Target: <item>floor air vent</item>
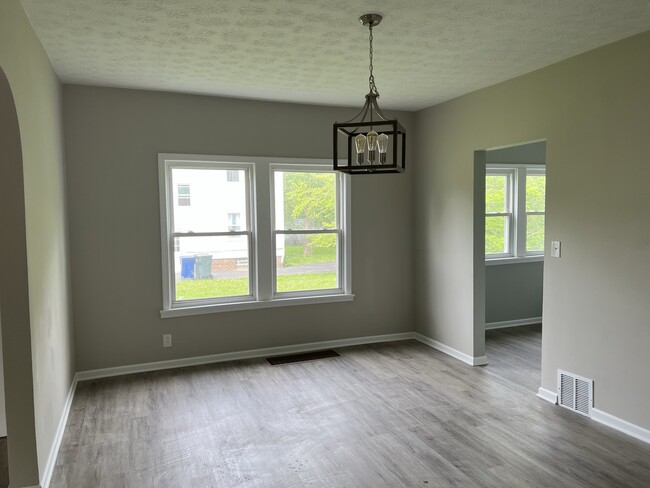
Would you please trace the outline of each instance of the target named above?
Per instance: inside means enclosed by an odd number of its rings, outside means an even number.
[[[593,380],[576,375],[562,370],[558,370],[558,396],[559,404],[564,407],[590,417],[591,409],[593,402]]]
[[[340,356],[335,350],[323,350],[322,351],[318,351],[296,354],[266,358],[267,362],[272,365],[278,365],[299,362],[309,361]]]

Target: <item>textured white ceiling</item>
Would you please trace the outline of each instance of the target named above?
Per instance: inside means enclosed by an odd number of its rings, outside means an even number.
[[[382,107],[416,110],[516,76],[594,48],[650,29],[650,0],[376,0],[86,0],[23,0],[23,5],[62,82],[175,91],[237,97],[352,106],[360,105],[367,90],[368,32],[356,19],[363,13],[380,12],[385,20],[375,30],[375,75]]]

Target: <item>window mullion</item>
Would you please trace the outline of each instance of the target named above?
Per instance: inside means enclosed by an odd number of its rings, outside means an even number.
[[[339,257],[340,261],[338,264],[342,280],[339,285],[345,293],[352,293],[351,270],[351,227],[350,223],[351,217],[351,180],[350,175],[339,172],[338,176],[337,201],[340,204],[337,225],[341,232],[339,238],[342,249]]]
[[[273,191],[272,192],[273,179],[269,165],[261,164],[257,164],[256,169],[257,186],[253,188],[254,201],[256,206],[256,227],[257,231],[256,236],[255,249],[257,269],[256,283],[257,289],[257,299],[260,301],[266,301],[271,300],[273,296],[272,285],[272,263],[275,258],[275,249],[273,239],[271,219],[272,219],[272,207],[274,203],[269,206],[269,202],[273,202],[272,197]]]
[[[508,234],[506,238],[506,254],[512,256],[516,256],[517,236],[516,232],[518,216],[517,213],[516,195],[517,187],[516,170],[509,170],[506,184],[507,186],[507,209],[509,214],[505,218],[505,229],[507,229]]]
[[[515,171],[516,184],[514,194],[516,199],[514,207],[515,217],[515,246],[513,250],[513,255],[517,257],[522,257],[526,255],[526,172],[526,168],[520,168]]]

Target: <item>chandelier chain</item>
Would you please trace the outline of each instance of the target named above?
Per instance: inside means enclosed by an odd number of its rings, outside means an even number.
[[[379,94],[375,82],[373,71],[373,28],[371,23],[369,26],[369,87],[370,93],[379,96]]]

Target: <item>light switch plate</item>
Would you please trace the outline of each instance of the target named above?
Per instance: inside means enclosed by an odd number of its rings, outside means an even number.
[[[561,242],[559,241],[552,241],[551,244],[551,257],[561,258]]]

